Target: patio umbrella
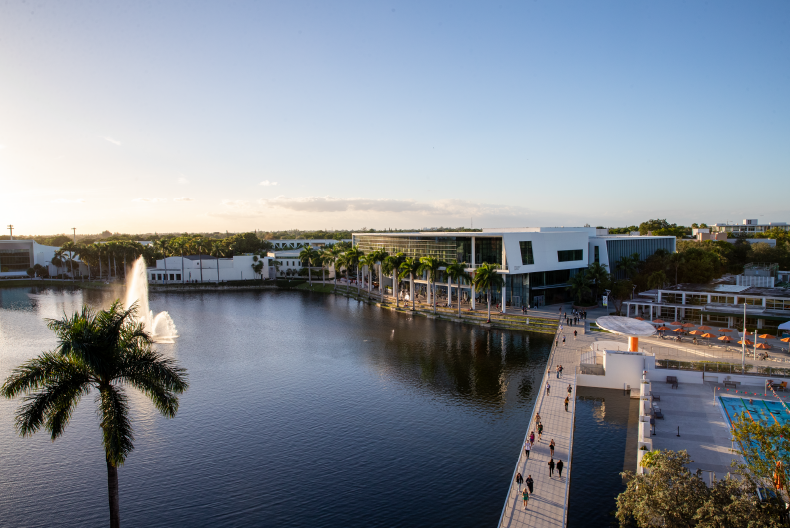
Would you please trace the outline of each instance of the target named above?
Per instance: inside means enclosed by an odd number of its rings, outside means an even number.
[[[731,342],[732,340],[730,337],[725,335],[726,336],[721,336],[717,339],[726,342]]]
[[[776,337],[770,334],[761,334],[756,337],[763,339],[773,339]]]
[[[708,331],[713,330],[713,328],[705,325],[697,327],[699,330]]]
[[[754,344],[754,343],[750,341],[747,339],[747,340],[743,341],[745,340],[738,341],[738,344],[745,344],[746,346],[750,346]]]
[[[708,339],[716,337],[714,334],[708,333],[703,333],[701,337]]]
[[[683,328],[676,328],[678,329],[674,329],[673,332],[684,332]]]
[[[675,322],[670,323],[670,325],[675,326],[680,326],[684,323],[677,321],[673,321]]]
[[[735,330],[728,328],[723,328],[719,329],[719,332],[732,332]]]
[[[788,337],[780,339],[780,341],[787,343],[790,343],[790,337]]]
[[[662,324],[666,322],[660,319],[656,319],[652,321],[653,323]]]
[[[771,345],[769,345],[765,343],[760,343],[756,345],[755,348],[760,349],[767,349],[765,350],[771,349]]]
[[[638,317],[634,317],[635,320],[644,321],[644,318]]]
[[[689,332],[690,335],[701,335],[705,332],[703,332],[699,330],[694,330]]]
[[[683,322],[682,327],[688,328],[696,326],[695,325],[691,323],[684,323]]]
[[[667,327],[665,326],[661,326],[657,328],[656,329],[656,330],[663,331],[671,330]]]

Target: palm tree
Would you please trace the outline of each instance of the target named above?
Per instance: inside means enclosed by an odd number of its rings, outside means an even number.
[[[61,251],[68,254],[68,259],[72,281],[74,280],[73,265],[75,248],[75,244],[72,241],[68,241],[61,246]]]
[[[96,242],[92,244],[94,254],[99,263],[100,270],[99,271],[99,279],[101,282],[102,274],[103,276],[102,261],[103,255],[105,251],[104,245]]]
[[[338,268],[345,268],[346,272],[346,282],[347,280],[346,289],[346,293],[350,292],[349,271],[350,266],[348,262],[348,257],[345,251],[336,257],[336,264],[335,262],[336,270],[336,275]]]
[[[667,259],[670,266],[674,267],[675,271],[675,285],[679,284],[678,283],[678,271],[679,267],[685,263],[685,259],[682,253],[671,253]]]
[[[455,281],[458,285],[458,316],[461,317],[461,281],[470,279],[470,275],[466,271],[466,263],[460,263],[455,260],[448,264],[445,271],[450,279],[450,281]],[[448,292],[451,291],[452,284],[448,284]]]
[[[495,266],[484,262],[477,269],[473,279],[473,283],[476,289],[481,290],[485,290],[487,293],[487,310],[488,314],[487,318],[487,322],[490,323],[491,293],[492,288],[496,287],[500,287],[504,284],[504,280],[500,274],[498,274]]]
[[[358,289],[358,295],[361,295],[361,285],[359,280],[359,276],[360,266],[359,267],[360,260],[363,255],[363,253],[359,250],[358,246],[353,246],[351,249],[347,250],[345,254],[346,258],[345,263],[347,267],[356,267],[356,273]]]
[[[56,267],[56,276],[59,275],[59,269],[62,264],[62,260],[61,257],[62,253],[58,250],[59,251],[55,251],[55,253],[53,257],[50,262],[50,263]]]
[[[396,308],[399,308],[399,300],[398,295],[399,291],[398,274],[398,269],[403,261],[404,257],[403,253],[398,253],[395,255],[390,255],[385,257],[382,263],[382,272],[388,274],[392,273],[393,291],[393,295],[395,296]]]
[[[566,286],[566,290],[570,291],[572,296],[577,299],[580,304],[585,296],[592,292],[589,286],[590,281],[585,272],[583,271],[575,274],[570,280],[568,286]]]
[[[658,289],[663,288],[664,284],[668,281],[665,273],[662,269],[651,274],[648,279],[648,287],[652,289],[654,288]]]
[[[336,245],[333,245],[324,252],[328,254],[329,262],[331,262],[334,270],[334,292],[337,288],[337,280],[339,261],[339,257],[343,252],[341,248]]]
[[[368,300],[371,296],[372,290],[372,272],[375,265],[375,253],[370,253],[362,256],[359,260],[359,264],[363,271],[363,282],[364,280],[364,267],[367,267],[368,273],[367,289],[368,293]]]
[[[167,264],[167,260],[168,254],[171,250],[170,241],[167,239],[160,239],[154,242],[154,248],[160,251],[162,255],[165,269],[165,273],[164,276],[166,285],[168,283]]]
[[[594,301],[597,302],[598,298],[598,289],[600,284],[604,283],[608,280],[609,276],[607,269],[607,265],[602,265],[598,262],[594,262],[588,266],[587,275],[588,279],[592,281],[594,285]]]
[[[325,277],[326,270],[329,264],[333,264],[335,258],[329,248],[327,248],[320,252],[319,253],[318,258],[322,268],[322,284],[325,284],[326,280],[326,275]]]
[[[421,265],[417,259],[412,257],[406,257],[398,268],[400,269],[399,278],[402,279],[409,276],[410,284],[410,297],[412,305],[412,311],[415,311],[414,277]]]
[[[120,527],[117,466],[122,465],[133,449],[133,433],[124,385],[136,388],[149,398],[162,415],[171,419],[177,414],[179,403],[177,395],[183,393],[188,387],[186,371],[151,348],[152,338],[136,320],[136,305],[125,311],[117,300],[109,309],[98,312],[86,306],[81,311],[60,320],[48,320],[47,326],[57,334],[58,344],[54,351],[45,353],[15,368],[0,389],[0,393],[8,399],[25,394],[24,404],[16,412],[15,428],[24,437],[31,436],[43,427],[54,441],[62,435],[81,397],[96,391],[97,411],[100,417],[106,461],[111,527]]]
[[[432,256],[426,256],[421,258],[420,259],[420,265],[418,269],[418,273],[426,273],[428,279],[433,311],[436,314],[436,298],[435,283],[439,272],[439,268],[444,264],[437,258]]]
[[[220,240],[210,245],[210,254],[216,257],[217,273],[217,285],[220,281],[220,277],[219,258],[226,255],[227,251],[224,245]]]
[[[306,263],[308,268],[308,272],[309,284],[312,285],[311,270],[311,266],[317,261],[318,257],[318,252],[307,244],[306,243],[299,255],[299,259],[302,263]]]
[[[380,299],[382,303],[384,300],[383,275],[383,262],[389,255],[385,250],[381,249],[374,252],[374,260],[378,270],[378,276]]]
[[[198,251],[200,272],[200,277],[201,285],[203,282],[203,276],[202,255],[211,250],[212,246],[210,240],[203,238],[199,238],[195,241],[194,248]]]

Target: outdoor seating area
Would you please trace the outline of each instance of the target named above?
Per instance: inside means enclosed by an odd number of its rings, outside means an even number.
[[[649,322],[655,326],[657,334],[653,337],[662,340],[669,340],[677,342],[687,342],[694,345],[712,347],[727,347],[730,343],[742,345],[752,349],[765,351],[770,350],[783,353],[790,353],[790,337],[782,337],[765,332],[758,334],[748,331],[742,336],[743,329],[718,327],[678,320],[668,323],[661,319],[655,319]],[[764,358],[768,358],[768,354],[764,352]],[[644,320],[638,317],[634,319]]]

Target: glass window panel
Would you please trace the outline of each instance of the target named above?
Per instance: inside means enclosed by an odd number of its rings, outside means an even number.
[[[522,263],[524,265],[530,265],[534,264],[534,261],[532,245],[532,241],[520,241],[519,244],[521,253]]]
[[[578,261],[583,260],[583,250],[580,249],[576,250],[562,250],[558,251],[558,261],[561,262]]]

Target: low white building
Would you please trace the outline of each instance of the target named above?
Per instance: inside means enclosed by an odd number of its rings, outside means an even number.
[[[230,258],[218,258],[208,255],[173,256],[157,260],[156,266],[147,269],[149,283],[160,284],[198,282],[222,282],[244,280],[260,280],[268,277],[269,257],[257,256],[250,254],[234,256]],[[258,262],[262,262],[261,272],[257,273],[253,268]]]
[[[27,277],[27,270],[37,264],[46,268],[50,276],[61,274],[70,275],[70,265],[58,267],[52,264],[52,260],[60,249],[59,247],[40,245],[33,240],[21,239],[0,241],[0,278],[18,278]],[[88,275],[87,266],[75,257],[74,262],[78,265],[78,269],[74,268],[74,276]]]
[[[343,242],[351,242],[350,239],[337,240],[331,239],[283,239],[279,240],[268,240],[268,242],[272,244],[272,249],[276,251],[283,250],[289,250],[300,249],[309,244],[313,249],[317,249]]]

